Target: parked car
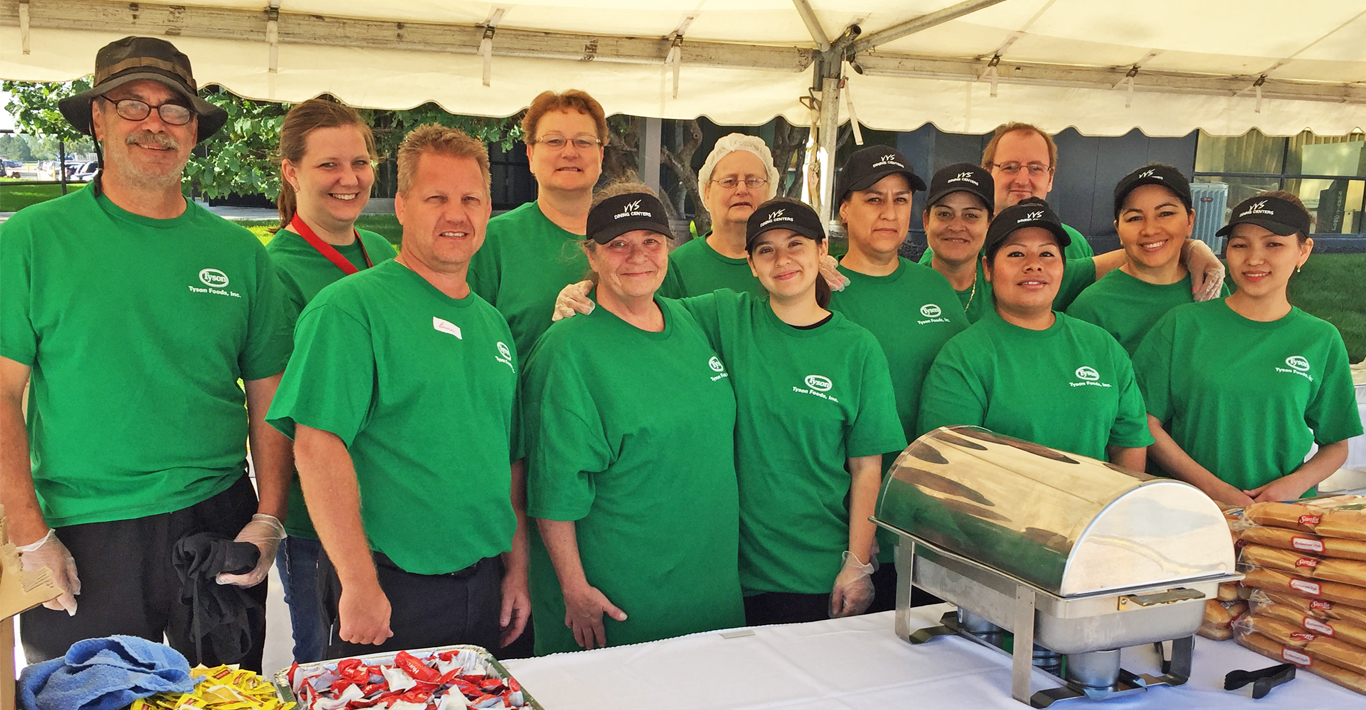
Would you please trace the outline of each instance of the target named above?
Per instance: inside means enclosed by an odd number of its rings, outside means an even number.
[[[23,163],[21,161],[13,160],[3,160],[3,171],[0,171],[0,175],[8,177],[19,177],[23,167]]]
[[[82,182],[90,182],[97,173],[99,169],[99,165],[97,161],[91,161],[79,165],[71,175],[71,180]]]

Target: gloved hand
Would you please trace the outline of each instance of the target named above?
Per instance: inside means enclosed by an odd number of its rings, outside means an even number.
[[[74,597],[81,593],[81,582],[78,576],[74,558],[56,535],[55,530],[50,529],[42,539],[30,544],[16,547],[21,554],[22,569],[26,571],[40,569],[45,567],[51,570],[54,581],[61,593],[55,598],[43,603],[44,607],[54,610],[65,610],[70,616],[74,616],[77,610],[77,602]]]
[[[832,291],[841,291],[851,282],[848,278],[838,270],[838,260],[827,254],[822,260],[820,272],[830,287]]]
[[[586,315],[591,314],[595,306],[594,302],[588,298],[588,293],[593,289],[594,285],[591,281],[586,280],[568,285],[560,292],[557,298],[552,316],[552,322],[571,317],[577,313]]]
[[[1192,277],[1193,298],[1197,301],[1208,301],[1220,296],[1226,275],[1226,268],[1208,245],[1201,241],[1193,240],[1186,246],[1186,266]]]
[[[254,586],[265,580],[272,565],[280,542],[285,536],[285,531],[281,522],[273,516],[259,513],[253,515],[252,519],[238,534],[233,542],[248,542],[254,544],[260,549],[261,555],[256,567],[248,573],[239,575],[220,574],[215,577],[215,581],[221,585],[230,584],[245,588]]]
[[[850,551],[844,551],[843,556],[843,566],[835,581],[831,597],[830,614],[831,618],[839,618],[861,614],[868,609],[874,599],[874,588],[871,576],[875,569],[873,564],[863,564]]]

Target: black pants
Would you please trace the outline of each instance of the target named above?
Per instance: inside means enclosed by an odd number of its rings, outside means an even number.
[[[177,541],[188,535],[209,531],[234,538],[257,511],[257,498],[249,479],[245,474],[226,491],[180,511],[133,519],[57,527],[56,534],[73,556],[82,585],[76,616],[40,607],[22,613],[20,624],[21,637],[27,661],[35,663],[64,655],[72,644],[81,640],[118,634],[136,636],[160,643],[165,638],[194,665],[197,661],[212,667],[219,664],[209,643],[203,646],[204,657],[197,658],[194,640],[190,637],[191,607],[179,601],[182,587],[172,563],[172,551]],[[266,624],[262,617],[251,633],[252,649],[238,662],[246,669],[260,672]],[[266,581],[247,591],[264,606],[267,594]]]
[[[453,573],[438,575],[423,575],[406,572],[381,553],[373,553],[380,586],[391,605],[390,628],[394,635],[381,645],[354,644],[340,639],[339,603],[342,585],[325,549],[318,562],[318,584],[323,623],[327,633],[323,644],[324,658],[332,659],[385,651],[465,644],[482,646],[497,655],[500,628],[502,563],[499,557],[485,558],[467,568]]]
[[[767,592],[744,597],[744,605],[746,625],[751,626],[808,622],[829,619],[830,594],[814,594]]]

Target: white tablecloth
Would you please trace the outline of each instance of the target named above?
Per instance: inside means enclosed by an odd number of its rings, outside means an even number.
[[[1366,435],[1350,438],[1348,457],[1342,467],[1351,469],[1358,468],[1366,468]],[[1355,390],[1357,406],[1363,421],[1366,422],[1366,383],[1356,383]]]
[[[961,638],[945,637],[914,647],[893,635],[893,612],[846,619],[753,629],[753,634],[727,639],[718,631],[644,644],[506,662],[508,669],[547,710],[643,710],[815,710],[889,708],[976,710],[984,708],[1025,709],[1010,696],[1010,657]],[[1223,677],[1229,670],[1265,668],[1275,662],[1229,642],[1216,643],[1197,637],[1192,679],[1182,687],[1156,687],[1136,696],[1109,700],[1097,705],[1080,699],[1054,706],[1077,710],[1255,708],[1292,708],[1296,710],[1363,709],[1366,698],[1303,671],[1290,683],[1274,689],[1265,700],[1252,701],[1250,686],[1234,693],[1222,690]],[[1123,666],[1132,672],[1159,674],[1157,654],[1149,646],[1124,650]],[[926,626],[935,625],[949,606],[939,605],[917,609]],[[1048,676],[1035,672],[1032,690],[1047,688]]]

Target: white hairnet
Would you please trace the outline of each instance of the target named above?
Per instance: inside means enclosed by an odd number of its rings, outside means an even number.
[[[738,133],[731,133],[719,139],[698,173],[699,188],[705,192],[717,163],[732,152],[741,151],[751,152],[759,158],[767,170],[768,186],[765,200],[773,198],[779,186],[779,173],[775,167],[771,151],[761,138]]]

